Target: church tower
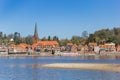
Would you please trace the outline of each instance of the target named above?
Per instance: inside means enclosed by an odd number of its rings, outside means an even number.
[[[37,27],[37,23],[35,23],[35,27],[33,39],[35,43],[38,42],[39,39],[38,34]]]

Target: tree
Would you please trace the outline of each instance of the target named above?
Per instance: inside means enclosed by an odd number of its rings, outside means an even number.
[[[3,38],[3,34],[4,33],[0,32],[0,38]]]
[[[40,40],[42,41],[46,41],[47,40],[46,37],[44,37]]]
[[[87,31],[83,31],[82,34],[82,35],[83,38],[87,38],[88,36],[88,32]]]
[[[4,44],[5,45],[7,45],[8,42],[6,34],[4,34],[2,41]]]
[[[56,35],[55,37],[54,35],[53,40],[58,41],[59,41],[59,39]]]
[[[102,43],[103,41],[107,43],[109,43],[113,42],[117,44],[120,44],[120,36],[119,38],[120,34],[120,28],[112,28],[114,29],[109,30],[111,29],[102,29],[94,32],[94,34],[90,34],[88,40],[89,42],[93,42]]]
[[[12,34],[8,34],[7,38],[9,39],[14,38],[14,35]]]
[[[25,39],[25,43],[31,45],[33,44],[33,39],[31,38],[34,38],[30,35],[28,35]]]
[[[119,28],[113,28],[114,34],[114,35],[118,35],[119,33]]]
[[[66,43],[72,42],[70,40],[66,39],[61,39],[63,40],[59,40],[60,47],[61,46],[66,46],[68,44]]]
[[[51,37],[49,35],[48,37],[48,41],[51,41]]]
[[[9,40],[9,41],[14,38],[14,35],[12,34],[8,34],[7,36],[7,40]]]
[[[16,45],[20,44],[21,42],[20,37],[20,33],[16,32],[14,34],[14,41]]]
[[[74,36],[71,38],[71,42],[77,45],[81,44],[80,43],[81,38],[78,36]]]
[[[90,34],[88,40],[88,42],[95,42],[95,35],[94,34]]]
[[[0,32],[0,44],[2,44],[3,40],[3,34],[4,33]]]

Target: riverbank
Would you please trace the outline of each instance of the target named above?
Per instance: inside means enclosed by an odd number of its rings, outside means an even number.
[[[99,64],[95,63],[97,64],[93,63],[95,64],[91,63],[55,63],[53,64],[49,64],[41,65],[37,65],[37,68],[41,68],[39,67],[46,68],[52,68],[65,69],[72,69],[85,70],[94,70],[103,71],[116,72],[120,72],[120,64]]]
[[[41,57],[46,56],[55,56],[48,52],[35,52],[33,53],[28,54],[30,53],[21,53],[13,54],[15,53],[11,54],[0,54],[1,58],[3,56],[13,57],[11,56],[18,57],[23,57],[32,56],[36,56],[40,57],[41,55]]]
[[[63,52],[55,53],[54,55],[49,52],[38,52],[28,53],[24,53],[10,54],[5,53],[7,52],[2,53],[4,52],[0,53],[1,58],[3,56],[14,56],[19,57],[20,55],[20,57],[24,56],[22,57],[27,56],[36,56],[40,57],[41,55],[41,57],[46,56],[96,56],[94,57],[102,56],[100,57],[105,56],[112,57],[116,57],[120,59],[120,53],[118,52],[111,53],[109,52],[104,53],[100,54],[92,53],[78,53],[80,52],[76,53],[68,52]]]

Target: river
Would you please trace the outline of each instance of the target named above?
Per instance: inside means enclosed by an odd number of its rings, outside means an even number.
[[[111,72],[101,71],[83,70],[78,70],[66,69],[62,69],[44,68],[36,68],[37,64],[41,64],[56,63],[107,63],[112,64],[110,63],[120,64],[120,57],[108,57],[90,56],[73,57],[63,56],[65,57],[59,56],[53,56],[49,57],[0,57],[0,80],[120,80],[120,73],[118,72]]]

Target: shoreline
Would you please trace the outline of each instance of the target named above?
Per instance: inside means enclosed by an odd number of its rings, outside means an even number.
[[[40,53],[32,53],[32,54],[25,53],[25,54],[2,54],[0,53],[0,57],[5,57],[5,56],[12,57],[13,56],[19,57],[20,56],[21,57],[33,56],[33,57],[36,56],[37,57],[38,56],[38,57],[49,57],[49,56],[64,56],[64,55],[60,55],[59,53],[57,53],[53,55],[53,54],[51,54],[50,52],[40,52]],[[108,56],[108,57],[117,57],[120,58],[120,53],[119,52],[114,52],[114,53],[102,53],[102,54],[95,54],[95,53],[82,53],[77,55],[67,55],[69,57],[70,56],[70,57],[79,57],[79,56]],[[69,53],[66,53],[69,54]],[[65,56],[66,56],[66,55]]]
[[[90,63],[52,63],[54,64],[50,64],[38,65],[37,68],[42,68],[40,67],[45,68],[51,68],[64,69],[70,69],[83,70],[90,70],[101,71],[114,72],[120,72],[120,64],[104,64]]]
[[[32,68],[50,68],[65,69],[69,69],[84,70],[91,70],[100,71],[115,72],[120,72],[120,64],[111,64],[103,63],[105,64],[101,63],[54,63],[52,64],[42,64],[32,65]],[[103,57],[104,60],[104,57],[109,57],[111,59],[120,59],[120,53],[111,53],[97,54],[85,53],[83,53],[78,56],[69,56],[72,57],[88,57],[90,56],[95,57],[91,59],[100,59],[98,58]],[[52,55],[51,53],[47,52],[40,52],[42,53],[38,53],[26,54],[28,53],[24,54],[14,54],[4,55],[0,54],[0,57],[30,57],[28,56],[33,57],[45,57],[58,56],[62,56],[60,55],[56,55],[58,54]]]

